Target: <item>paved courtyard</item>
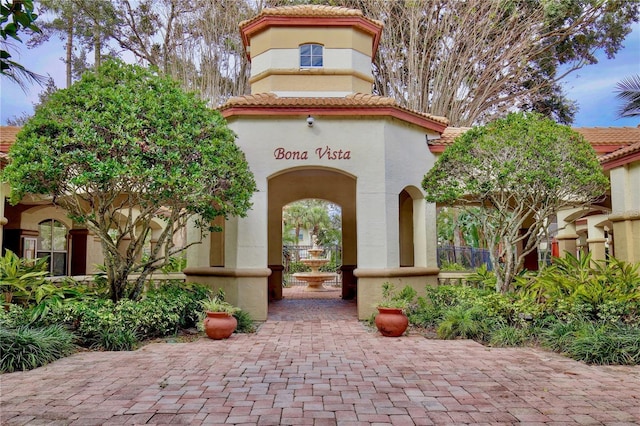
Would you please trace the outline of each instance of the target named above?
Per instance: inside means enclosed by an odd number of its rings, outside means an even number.
[[[491,349],[470,341],[443,341],[426,339],[416,333],[399,338],[384,338],[356,320],[356,303],[340,300],[338,291],[313,294],[287,289],[285,299],[269,306],[269,318],[254,335],[235,335],[225,341],[202,339],[189,343],[153,343],[133,352],[82,352],[33,371],[1,375],[0,423],[4,425],[228,424],[267,425],[365,425],[374,424],[415,425],[470,424],[640,425],[640,367],[589,366],[540,349]]]

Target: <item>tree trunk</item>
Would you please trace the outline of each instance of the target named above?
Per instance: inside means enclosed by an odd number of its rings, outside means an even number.
[[[99,30],[96,25],[96,27],[94,30],[94,68],[96,69],[100,67],[101,63],[101,35]]]
[[[70,15],[67,20],[67,30],[66,53],[66,87],[69,88],[72,83],[72,64],[73,42],[74,32],[73,23],[73,19]]]

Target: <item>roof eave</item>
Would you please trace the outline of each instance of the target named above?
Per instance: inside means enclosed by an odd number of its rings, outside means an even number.
[[[287,116],[306,115],[329,116],[371,116],[378,117],[389,116],[420,127],[440,133],[441,134],[448,125],[396,107],[390,106],[373,107],[369,106],[330,107],[312,106],[283,107],[267,106],[230,106],[220,111],[222,115],[225,119],[241,116]]]
[[[636,161],[640,161],[640,151],[636,151],[620,157],[615,158],[608,160],[602,161],[601,164],[604,170],[610,170],[614,168],[623,166],[631,163]]]
[[[373,37],[372,50],[372,57],[375,57],[381,37],[382,30],[382,26],[361,16],[333,16],[335,17],[321,16],[320,17],[312,16],[266,15],[240,26],[241,37],[247,58],[251,63],[251,54],[247,47],[250,46],[249,40],[253,36],[265,30],[270,27],[295,27],[302,26],[311,27],[315,26],[324,27],[352,27],[371,35]]]

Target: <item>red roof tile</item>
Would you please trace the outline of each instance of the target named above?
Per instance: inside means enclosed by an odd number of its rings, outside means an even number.
[[[599,157],[600,162],[606,170],[628,163],[632,161],[636,161],[640,159],[640,141],[632,144],[625,147],[619,149],[603,156]]]
[[[0,152],[7,153],[10,147],[14,142],[16,138],[17,133],[21,130],[21,127],[13,126],[0,126]]]
[[[581,127],[572,129],[582,134],[585,139],[589,141],[593,145],[628,145],[636,142],[640,142],[640,127],[595,127],[589,128],[585,127]]]
[[[382,26],[382,22],[364,17],[363,13],[359,10],[342,7],[322,5],[296,5],[292,6],[288,6],[263,9],[258,15],[248,20],[243,21],[238,25],[242,28],[266,16],[306,17],[328,17],[332,18],[341,17],[359,17],[377,25]]]
[[[283,109],[292,108],[313,108],[338,110],[342,109],[365,108],[390,108],[420,117],[426,119],[444,126],[448,125],[448,119],[444,117],[421,113],[400,106],[391,98],[368,94],[357,93],[342,97],[279,97],[272,93],[258,93],[260,94],[247,95],[230,98],[226,103],[218,108],[225,116],[224,111],[237,107],[242,108],[279,108]]]
[[[589,128],[582,127],[572,129],[581,134],[594,148],[598,154],[608,154],[625,147],[640,141],[640,127],[597,127]],[[429,141],[433,152],[442,152],[445,148],[453,143],[456,138],[470,129],[469,127],[448,127],[442,134],[440,139]]]

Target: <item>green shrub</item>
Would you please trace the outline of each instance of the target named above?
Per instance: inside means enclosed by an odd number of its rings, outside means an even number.
[[[401,291],[397,292],[394,284],[385,281],[382,286],[382,300],[376,304],[377,307],[390,308],[399,308],[405,310],[407,310],[414,301],[417,295],[417,291],[407,284]]]
[[[105,348],[133,346],[135,341],[176,334],[179,329],[196,326],[201,310],[200,301],[211,293],[208,287],[193,284],[167,284],[156,289],[152,289],[139,301],[124,299],[116,304],[109,299],[86,299],[73,301],[62,305],[46,314],[40,322],[44,324],[66,324],[76,332],[82,345]],[[111,339],[104,334],[111,332],[118,333]],[[120,330],[129,330],[132,335],[128,335]]]
[[[466,271],[468,270],[465,266],[458,263],[446,261],[443,261],[440,267],[440,270],[446,272]]]
[[[484,264],[474,270],[474,273],[467,277],[467,281],[472,284],[479,288],[488,289],[495,289],[497,279],[495,274],[493,271],[489,271],[486,264]]]
[[[235,332],[238,333],[252,333],[256,331],[256,327],[254,322],[250,314],[247,311],[241,310],[233,314],[238,321],[238,325]]]
[[[585,328],[589,323],[582,321],[575,321],[569,322],[557,321],[544,330],[542,334],[542,344],[555,351],[562,353],[567,352],[569,347],[574,339],[577,332],[581,329]]]
[[[524,345],[528,339],[528,334],[526,330],[518,327],[506,325],[493,330],[490,334],[489,342],[491,346],[500,347],[515,347]]]
[[[303,263],[298,261],[299,262],[290,262],[289,267],[289,273],[291,274],[301,272],[310,272],[311,268]]]
[[[25,326],[13,329],[0,328],[0,368],[2,372],[25,371],[33,369],[68,355],[75,352],[74,335],[59,324],[42,328],[32,328]]]
[[[423,297],[418,297],[415,305],[414,305],[407,311],[407,315],[411,324],[420,327],[432,327],[442,320],[442,311],[429,300]]]
[[[437,328],[437,333],[440,338],[445,339],[457,339],[455,338],[484,340],[490,329],[490,324],[484,312],[479,308],[468,308],[460,306],[449,309],[444,314],[444,318]]]
[[[330,261],[327,264],[323,265],[319,268],[319,271],[324,272],[330,272],[334,273],[338,272],[338,269],[341,265],[337,263],[335,257],[332,257]]]
[[[640,330],[635,327],[621,326],[613,326],[606,324],[601,324],[589,323],[576,331],[574,337],[567,347],[567,353],[571,358],[591,364],[608,365],[637,365],[640,361]]]
[[[20,257],[10,250],[6,250],[5,255],[0,257],[0,292],[10,304],[13,298],[23,297],[30,292],[32,288],[39,286],[45,282],[44,277],[48,275],[47,265],[48,261],[47,258],[42,258],[32,261]]]
[[[582,318],[594,321],[623,322],[640,324],[640,275],[638,271],[640,264],[633,265],[611,258],[608,262],[592,260],[591,254],[579,257],[568,254],[567,257],[554,259],[554,264],[539,271],[518,277],[515,284],[518,292],[542,305],[547,312],[554,313],[560,318],[568,320]]]
[[[127,351],[134,350],[139,342],[136,331],[134,330],[118,327],[111,328],[100,330],[91,338],[92,341],[90,347],[95,350],[116,351]]]
[[[28,313],[22,306],[14,304],[8,304],[8,310],[0,308],[0,327],[5,328],[11,329],[20,327],[28,325],[30,322],[30,317]]]
[[[456,306],[464,306],[471,307],[483,294],[488,294],[486,290],[481,290],[467,286],[461,286],[443,285],[445,286],[432,287],[428,286],[426,290],[426,297],[437,309],[444,309]]]

